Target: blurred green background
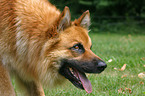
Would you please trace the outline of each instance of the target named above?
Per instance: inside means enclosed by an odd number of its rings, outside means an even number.
[[[102,33],[110,33],[133,34],[145,34],[145,12],[145,0],[49,0],[49,1],[62,11],[65,6],[68,6],[70,9],[72,16],[72,20],[79,17],[84,11],[89,10],[91,14],[91,19],[92,23],[90,27],[92,28],[90,28],[93,32]]]

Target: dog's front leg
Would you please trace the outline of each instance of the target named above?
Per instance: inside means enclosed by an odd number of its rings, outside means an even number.
[[[18,91],[17,90],[17,95],[19,96],[19,94],[22,94],[22,96],[45,96],[44,91],[41,84],[39,83],[37,83],[33,81],[29,82],[30,81],[25,81],[20,78],[19,77],[18,75],[16,78],[16,84]]]
[[[8,72],[2,64],[0,61],[0,96],[15,96],[15,93],[13,87],[11,83],[10,77]]]
[[[33,82],[29,82],[31,83],[27,83],[27,87],[28,91],[30,94],[30,96],[45,96],[44,91],[41,84],[39,83]]]

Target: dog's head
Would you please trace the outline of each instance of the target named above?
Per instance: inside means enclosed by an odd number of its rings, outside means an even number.
[[[90,15],[89,11],[84,12],[82,16],[78,19],[77,19],[73,22],[71,22],[70,12],[68,7],[65,7],[59,19],[59,22],[57,27],[57,31],[59,34],[60,41],[57,43],[56,44],[57,47],[54,46],[55,50],[57,50],[60,55],[60,64],[59,73],[65,77],[67,79],[74,85],[79,88],[84,89],[87,91],[85,92],[91,93],[92,90],[90,81],[87,78],[85,74],[86,73],[99,73],[103,71],[107,66],[105,62],[91,51],[91,47],[92,45],[90,37],[88,35],[88,30],[90,23]]]

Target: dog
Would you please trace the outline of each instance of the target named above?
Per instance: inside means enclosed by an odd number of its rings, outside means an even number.
[[[20,89],[20,93],[24,94],[24,96],[45,96],[43,89],[43,87],[48,87],[52,88],[53,87],[61,84],[67,79],[75,86],[81,89],[83,89],[88,93],[92,93],[92,87],[90,82],[86,77],[85,73],[101,73],[107,66],[105,62],[91,51],[91,47],[92,45],[91,40],[88,34],[89,30],[90,22],[90,14],[88,10],[83,13],[78,19],[71,21],[71,17],[70,12],[68,7],[65,7],[63,11],[61,12],[52,4],[46,0],[0,0],[0,96],[15,96],[16,94],[13,87],[11,82],[11,78],[15,78],[16,87],[18,85]]]

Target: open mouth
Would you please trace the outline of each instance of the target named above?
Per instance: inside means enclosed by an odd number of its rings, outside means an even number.
[[[84,88],[87,93],[91,93],[92,92],[92,88],[91,83],[87,78],[85,74],[85,73],[77,71],[77,70],[73,68],[69,68],[70,71],[73,76],[77,79],[76,82],[78,82],[82,88],[83,90]]]
[[[99,61],[101,62],[90,62],[80,61],[82,62],[75,60],[71,60],[63,59],[61,63],[62,65],[59,70],[59,73],[62,75],[67,79],[75,86],[78,88],[83,89],[88,93],[91,93],[92,91],[92,89],[91,82],[90,82],[85,74],[86,73],[100,73],[108,66],[104,63],[106,62]]]
[[[64,70],[64,67],[61,71],[60,69],[60,74],[61,74],[66,78],[75,86],[81,89],[86,89],[84,90],[88,93],[91,93],[92,92],[92,88],[91,83],[87,78],[84,72],[81,72],[74,68],[66,67]]]

